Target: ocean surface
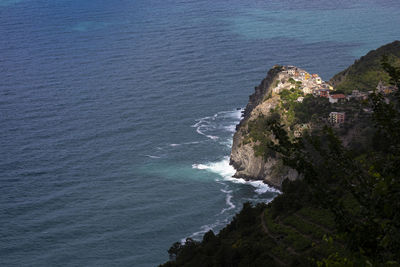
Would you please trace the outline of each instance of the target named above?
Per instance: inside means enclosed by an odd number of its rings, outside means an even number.
[[[268,202],[279,193],[260,183],[248,183],[230,178],[235,171],[228,165],[232,136],[248,97],[274,64],[294,64],[328,79],[370,50],[400,38],[400,0],[324,0],[320,1],[292,0],[241,1],[181,0],[0,0],[0,266],[156,266],[168,259],[167,251],[172,243],[190,237],[198,240],[210,229],[217,232],[238,212],[245,201]]]

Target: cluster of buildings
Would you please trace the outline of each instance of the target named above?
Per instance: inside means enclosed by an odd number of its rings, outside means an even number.
[[[398,90],[399,89],[395,86],[390,85],[388,86],[384,86],[384,85],[381,80],[376,87],[376,88],[378,92],[383,93],[381,94],[387,95],[392,93]]]
[[[318,74],[311,74],[304,70],[293,66],[283,66],[282,70],[279,74],[277,83],[272,92],[278,94],[284,90],[289,90],[295,88],[301,89],[304,95],[312,94],[315,97],[320,97],[327,98],[330,103],[335,103],[342,102],[345,100],[364,100],[368,99],[368,95],[372,93],[372,91],[366,92],[361,92],[358,90],[353,90],[351,94],[347,95],[340,93],[335,93],[333,86],[332,86],[321,79]],[[329,122],[335,125],[339,125],[345,122],[346,117],[344,112],[331,112],[329,115]],[[385,95],[389,94],[397,90],[397,88],[393,86],[386,86],[380,81],[377,87],[377,91]],[[299,102],[303,102],[304,97],[300,97],[296,100]]]
[[[278,78],[280,81],[275,89],[275,93],[278,93],[284,89],[288,89],[295,88],[295,83],[294,85],[292,81],[299,84],[299,88],[302,90],[305,95],[310,94],[317,96],[327,95],[328,91],[333,91],[333,87],[321,79],[318,74],[311,74],[306,71],[301,69],[294,66],[287,66],[282,68],[283,70]]]
[[[372,91],[366,92],[361,92],[358,90],[354,90],[353,89],[352,94],[346,96],[346,99],[349,100],[353,99],[358,100],[364,100],[368,99],[368,95],[372,93]]]
[[[330,103],[336,103],[347,98],[344,94],[331,94],[335,88],[321,79],[318,74],[311,74],[306,71],[301,69],[294,66],[285,66],[279,78],[279,82],[273,92],[278,93],[285,89],[291,89],[296,87],[296,82],[299,86],[297,87],[302,91],[304,95],[311,94],[316,97],[321,97],[328,98]],[[299,96],[298,102],[302,102],[304,98]],[[293,85],[293,81],[295,82]]]

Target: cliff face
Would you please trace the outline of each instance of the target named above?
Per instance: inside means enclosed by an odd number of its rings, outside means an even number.
[[[279,189],[283,181],[287,178],[291,180],[297,179],[298,175],[296,171],[283,165],[281,160],[277,156],[273,156],[266,158],[260,155],[256,155],[254,148],[258,143],[247,139],[247,135],[249,132],[249,122],[256,120],[260,115],[267,117],[271,114],[271,109],[275,109],[279,104],[280,99],[278,95],[273,95],[273,90],[282,77],[282,69],[278,66],[269,71],[267,76],[255,90],[255,91],[249,98],[249,102],[245,109],[243,118],[237,126],[233,139],[233,143],[230,158],[230,163],[236,170],[234,177],[255,180],[262,180],[266,183]]]
[[[330,92],[334,95],[334,87],[321,80],[317,74],[310,74],[303,70],[293,66],[282,67],[278,66],[271,69],[266,77],[249,98],[249,102],[245,109],[243,118],[237,126],[234,136],[230,159],[230,163],[236,170],[234,177],[252,180],[261,180],[274,187],[280,188],[285,179],[294,180],[299,178],[299,174],[294,170],[284,165],[278,154],[270,151],[271,143],[276,143],[274,136],[268,129],[270,124],[270,119],[278,118],[285,128],[290,138],[300,137],[305,132],[312,132],[316,135],[326,126],[334,127],[337,135],[346,147],[356,151],[363,151],[372,145],[367,142],[375,131],[371,127],[372,123],[370,119],[371,113],[368,109],[364,109],[360,100],[350,98],[345,100],[343,94],[341,102],[329,97]],[[345,114],[345,119],[340,123],[329,120],[331,112]]]

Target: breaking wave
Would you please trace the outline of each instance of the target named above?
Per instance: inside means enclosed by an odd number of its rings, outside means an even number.
[[[205,170],[215,173],[219,175],[226,181],[239,184],[246,184],[250,185],[254,187],[257,194],[263,194],[267,192],[280,192],[280,191],[266,184],[261,181],[247,181],[241,178],[234,178],[235,170],[229,163],[229,157],[227,156],[220,161],[203,164],[193,164],[192,167],[196,169]]]
[[[229,156],[223,156],[220,160],[209,162],[192,164],[192,168],[217,174],[215,182],[223,187],[219,190],[225,194],[225,206],[216,217],[216,222],[212,224],[204,225],[196,232],[189,236],[192,238],[199,238],[207,232],[216,228],[227,224],[234,213],[239,211],[237,206],[245,200],[241,198],[235,200],[234,193],[241,191],[232,184],[241,184],[254,188],[255,195],[251,198],[257,201],[267,202],[272,200],[273,196],[263,194],[270,192],[279,193],[279,191],[269,186],[261,181],[247,181],[244,179],[232,177],[236,171],[229,163]],[[196,132],[201,135],[208,138],[204,141],[208,140],[212,142],[216,142],[224,147],[222,151],[224,155],[232,145],[233,135],[242,116],[243,109],[239,109],[234,111],[225,111],[217,113],[212,116],[208,116],[197,120],[191,127],[196,128]],[[183,244],[186,239],[182,239]]]

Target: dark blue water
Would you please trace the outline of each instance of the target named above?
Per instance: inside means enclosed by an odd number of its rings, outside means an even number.
[[[236,108],[245,106],[249,95],[273,64],[295,64],[327,79],[371,49],[400,38],[400,5],[398,0],[374,1],[291,1],[131,0],[112,1],[88,0],[0,0],[0,266],[155,266],[168,259],[167,250],[172,243],[188,236],[198,239],[209,229],[217,231],[228,222],[244,201],[269,201],[277,194],[265,186],[231,180],[232,170],[227,163],[234,126],[239,121],[240,113]]]

